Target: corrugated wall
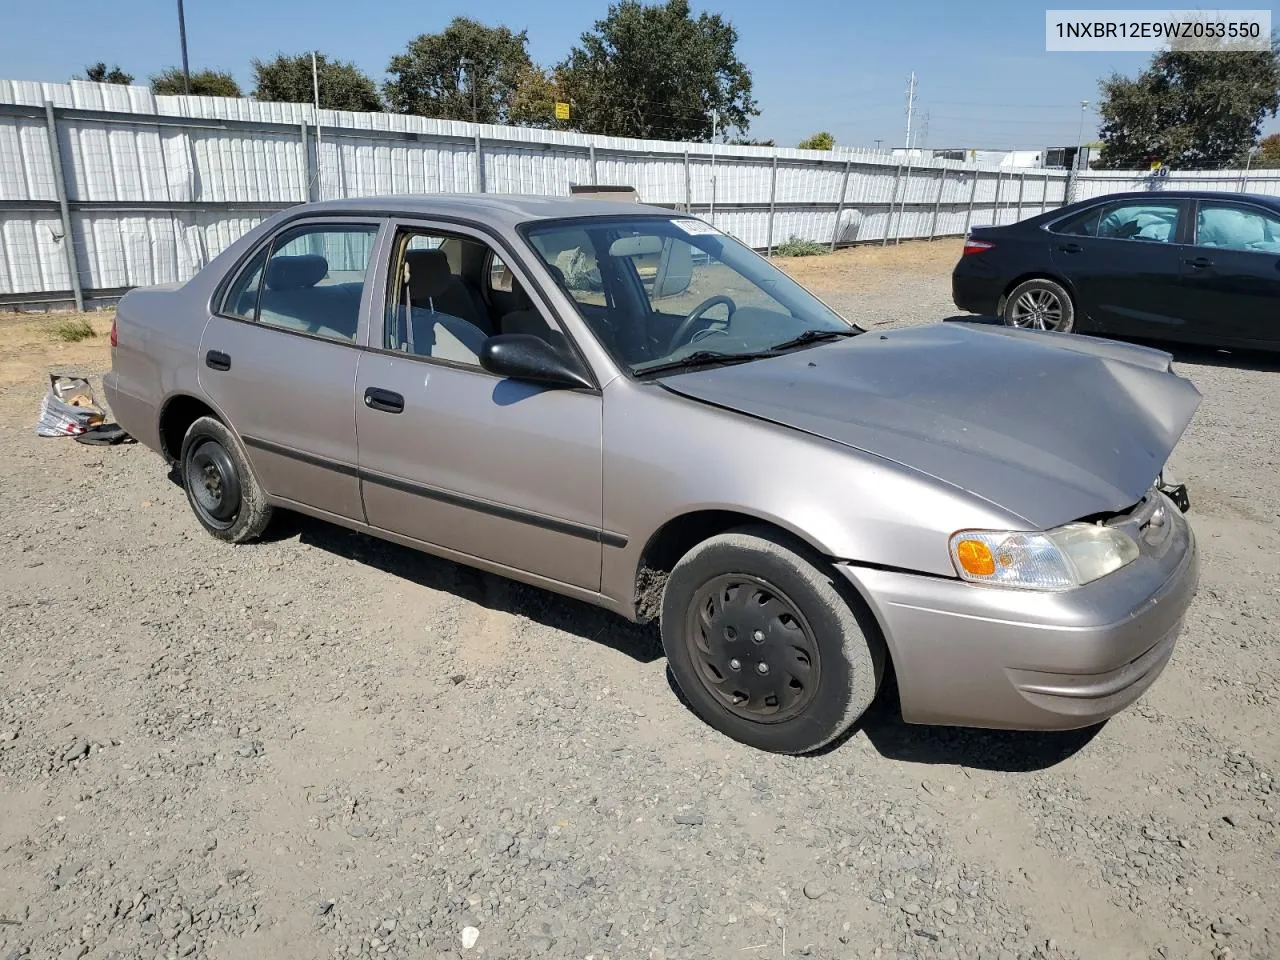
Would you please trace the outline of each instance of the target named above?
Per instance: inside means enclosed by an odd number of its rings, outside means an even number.
[[[878,151],[840,149],[830,152],[624,139],[384,114],[318,111],[310,106],[224,98],[155,96],[146,88],[74,82],[59,84],[0,81],[0,302],[65,300],[72,286],[66,246],[72,244],[81,288],[107,298],[126,287],[185,279],[244,232],[280,207],[316,199],[382,194],[474,192],[567,195],[571,184],[596,183],[633,185],[646,202],[685,207],[758,249],[796,238],[825,244],[960,235],[971,225],[1012,222],[1065,203],[1068,186],[1065,171],[1007,170],[945,160],[907,162]],[[1148,174],[1086,174],[1078,179],[1077,197],[1144,187]],[[45,103],[54,104],[56,132],[72,234],[64,238]],[[1174,175],[1181,186],[1190,178],[1210,189],[1239,190],[1242,175],[1225,173],[1210,176]],[[1249,175],[1250,188],[1280,193],[1280,178],[1269,171]]]

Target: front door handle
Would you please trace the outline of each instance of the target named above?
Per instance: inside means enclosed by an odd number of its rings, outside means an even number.
[[[402,413],[404,409],[404,399],[401,394],[380,388],[371,387],[366,389],[364,399],[366,406],[374,410],[397,414]]]
[[[1067,243],[1060,246],[1060,251],[1065,253],[1072,254],[1082,252],[1083,248],[1080,244],[1074,243]]]
[[[1213,265],[1213,260],[1207,257],[1202,257],[1189,258],[1183,259],[1185,264],[1194,268],[1205,268]]]
[[[212,369],[220,371],[228,371],[231,367],[231,359],[229,355],[223,352],[215,350],[209,350],[206,354],[205,360],[206,366]]]

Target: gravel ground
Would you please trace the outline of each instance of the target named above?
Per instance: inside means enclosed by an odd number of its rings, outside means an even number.
[[[1280,362],[1179,351],[1179,368],[1206,396],[1174,462],[1190,487],[1204,561],[1202,588],[1171,666],[1143,701],[1098,730],[1051,736],[904,726],[888,694],[850,740],[816,757],[786,758],[745,749],[705,728],[673,696],[655,634],[583,605],[308,520],[285,517],[261,545],[229,548],[202,534],[158,457],[137,447],[93,448],[31,434],[48,364],[100,373],[106,364],[103,341],[42,346],[29,321],[15,339],[0,322],[0,605],[0,960],[31,958],[636,958],[1207,958],[1280,958],[1280,738],[1276,734],[1278,655]],[[947,286],[955,243],[859,250],[787,265],[836,307],[863,323],[921,323],[954,313]]]

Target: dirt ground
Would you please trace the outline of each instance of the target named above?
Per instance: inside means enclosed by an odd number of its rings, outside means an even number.
[[[282,518],[262,544],[232,548],[203,535],[159,458],[138,446],[101,448],[33,436],[46,371],[103,372],[109,315],[92,315],[99,336],[73,345],[53,341],[50,317],[0,320],[0,958],[527,958],[935,958],[1133,960],[1280,958],[1280,687],[1280,361],[1179,349],[1176,367],[1202,390],[1204,402],[1175,455],[1174,473],[1189,484],[1203,559],[1202,585],[1170,667],[1140,703],[1098,729],[1057,736],[904,726],[888,692],[849,741],[816,757],[785,758],[748,750],[705,728],[672,694],[655,634],[583,605],[301,518]],[[863,324],[915,324],[954,314],[947,285],[957,243],[864,248],[784,264],[837,309]]]

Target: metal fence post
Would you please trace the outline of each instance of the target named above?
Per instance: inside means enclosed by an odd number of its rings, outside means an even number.
[[[845,205],[851,165],[851,160],[846,160],[845,162],[840,195],[838,199],[830,247],[831,252],[835,251],[840,233],[841,219]]]
[[[905,214],[905,208],[910,190],[913,162],[913,158],[909,153],[906,168],[906,177],[903,186],[902,197],[899,203],[899,209],[897,222],[894,239],[896,245],[900,245],[901,237],[901,227],[903,218]]]
[[[485,193],[485,183],[481,135],[477,129],[474,139],[474,144],[476,164],[476,176],[477,192],[481,193]]]
[[[53,102],[47,99],[44,104],[45,108],[52,171],[60,210],[63,234],[62,240],[69,273],[74,302],[77,311],[84,312],[84,301],[80,281],[78,260],[72,233],[71,220],[62,164]]]
[[[1063,206],[1067,205],[1073,202],[1077,187],[1077,171],[1074,166],[1068,170],[1068,174],[1064,191]]]
[[[770,198],[767,227],[767,255],[770,259],[773,254],[773,246],[778,167],[778,158],[775,151],[772,162]]]
[[[1002,177],[1003,173],[1002,169],[997,169],[997,174],[993,199],[994,225],[1000,225],[1002,208],[1001,207],[1001,196],[1003,181]]]
[[[1019,222],[1022,219],[1023,197],[1026,179],[1025,171],[1018,174],[1019,180],[1019,184],[1015,222]]]
[[[303,120],[300,124],[301,160],[301,171],[303,176],[302,195],[302,203],[314,199],[313,192],[315,181],[312,165],[307,127],[307,123]]]
[[[936,197],[931,221],[929,239],[932,240],[936,237],[936,231],[946,179],[946,170],[944,169],[939,172],[937,196]]]
[[[692,213],[693,209],[691,189],[691,173],[689,152],[685,150],[683,156],[684,181],[685,185],[685,213]]]
[[[1050,179],[1050,174],[1046,170],[1042,190],[1042,194],[1041,213],[1047,212],[1048,207],[1048,194]]]
[[[592,143],[589,147],[589,171],[592,185],[599,184],[599,180],[597,170],[596,146]]]
[[[967,237],[972,225],[973,212],[980,176],[980,172],[976,167],[973,173],[973,180],[969,197],[965,223],[965,233]]]
[[[902,170],[902,165],[900,161],[895,171],[894,182],[885,223],[884,234],[882,240],[882,246],[887,246],[892,225],[894,208],[896,204]]]

